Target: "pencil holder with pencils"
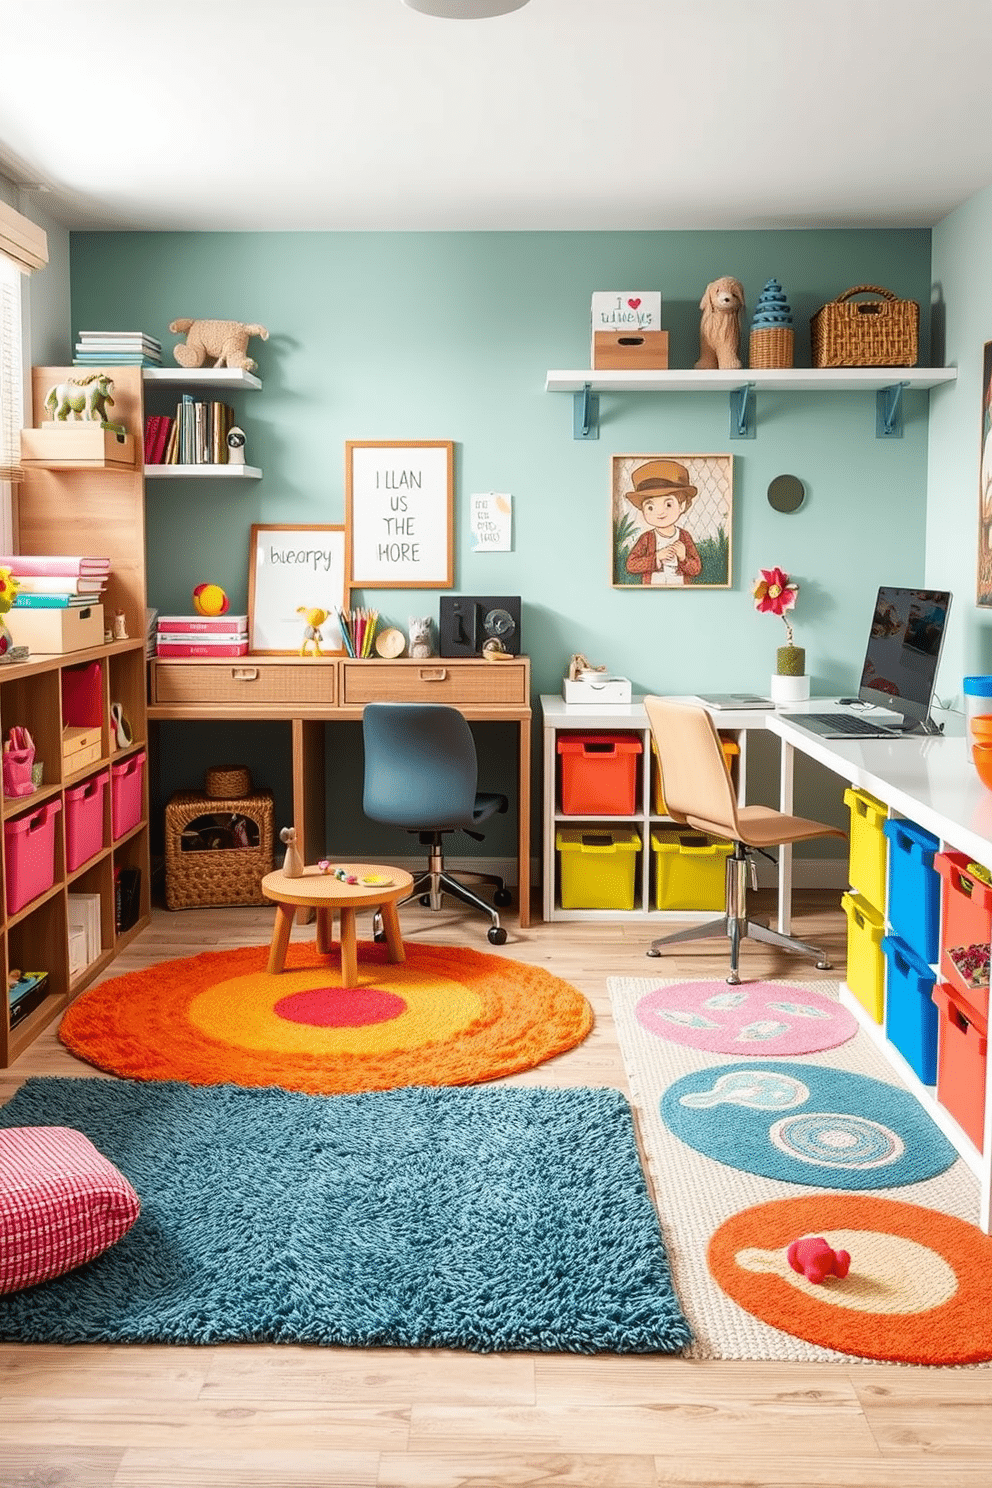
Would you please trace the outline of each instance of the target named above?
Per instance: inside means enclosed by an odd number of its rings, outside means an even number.
[[[360,607],[355,609],[338,611],[338,617],[344,648],[348,656],[358,659],[364,659],[373,655],[373,646],[379,619],[379,612],[368,608]]]

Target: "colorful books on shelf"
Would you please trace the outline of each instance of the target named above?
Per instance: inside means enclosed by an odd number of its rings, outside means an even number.
[[[106,332],[80,331],[75,347],[74,364],[95,365],[104,362],[113,365],[138,365],[157,366],[161,364],[161,342],[146,333],[138,331],[110,331]]]
[[[156,633],[156,656],[161,657],[210,657],[217,658],[236,657],[248,654],[248,615],[207,617],[197,615],[159,616]]]
[[[101,602],[101,590],[95,590],[91,592],[54,594],[38,593],[18,593],[13,602],[13,609],[55,609],[84,608]]]
[[[20,573],[17,575],[21,595],[26,593],[49,594],[89,594],[104,589],[106,577],[71,577],[31,575]]]
[[[8,986],[9,1026],[12,1028],[44,1001],[48,994],[49,974],[45,971],[12,973]]]
[[[196,401],[191,394],[184,394],[177,406],[174,416],[152,415],[145,419],[145,464],[228,464],[227,436],[235,421],[234,409],[221,401]]]

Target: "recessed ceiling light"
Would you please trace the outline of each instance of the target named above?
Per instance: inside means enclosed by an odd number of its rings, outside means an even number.
[[[408,7],[424,14],[447,19],[481,19],[505,14],[522,8],[529,0],[402,0]]]

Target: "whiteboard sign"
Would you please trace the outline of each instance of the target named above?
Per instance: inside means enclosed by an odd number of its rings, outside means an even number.
[[[249,560],[249,636],[251,653],[300,654],[306,639],[306,655],[340,655],[346,653],[337,614],[347,606],[345,527],[341,526],[309,525],[252,525]],[[306,612],[324,612],[324,619]],[[308,628],[317,634],[308,636]]]
[[[350,555],[348,570],[350,584],[363,587],[452,587],[453,581],[452,509],[453,505],[453,443],[440,440],[409,443],[349,441],[346,446],[346,517]]]
[[[592,296],[592,331],[658,331],[661,326],[661,292],[643,291],[628,291],[594,292]]]

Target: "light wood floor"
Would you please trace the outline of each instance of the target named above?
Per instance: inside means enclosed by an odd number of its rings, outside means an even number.
[[[992,1481],[992,1371],[875,1366],[698,1362],[666,1357],[575,1356],[275,1347],[91,1347],[0,1346],[0,1486],[6,1488],[304,1488],[446,1488],[691,1485],[695,1488],[988,1488]],[[605,987],[607,975],[723,975],[726,959],[717,942],[688,945],[663,962],[644,960],[650,925],[537,924],[520,933],[510,921],[511,941],[499,954],[544,965],[585,991],[596,1011],[596,1029],[582,1047],[508,1083],[626,1087]],[[152,925],[130,946],[114,972],[205,949],[269,941],[270,910],[156,911]],[[798,896],[797,934],[828,946],[837,968],[829,974],[747,942],[743,975],[801,975],[812,980],[842,974],[845,928],[835,897]],[[419,909],[402,912],[406,938],[488,948],[483,918],[456,910],[432,915]],[[31,1074],[94,1075],[67,1053],[50,1029],[11,1070],[0,1072],[0,1102]]]

